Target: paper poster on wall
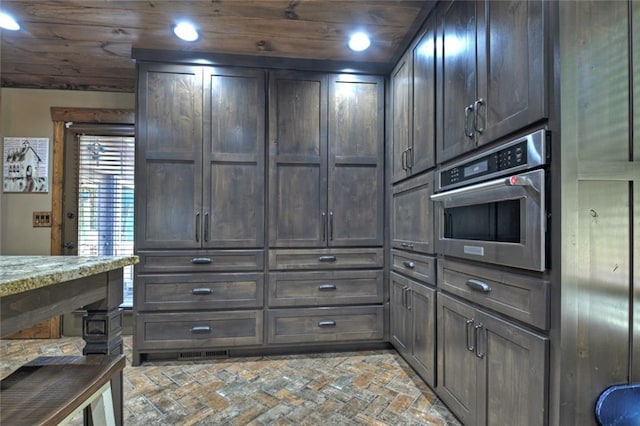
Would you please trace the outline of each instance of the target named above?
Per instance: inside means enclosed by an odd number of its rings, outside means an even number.
[[[48,192],[48,170],[49,138],[13,137],[4,137],[3,166],[3,186],[4,192],[32,192],[44,193]]]

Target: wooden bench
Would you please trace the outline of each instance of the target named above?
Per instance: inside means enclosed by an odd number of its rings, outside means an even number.
[[[124,355],[88,355],[79,356],[40,357],[24,365],[0,382],[0,424],[4,426],[21,425],[54,425],[63,424],[85,408],[85,415],[90,414],[94,425],[116,425],[110,381],[125,368],[126,362]]]

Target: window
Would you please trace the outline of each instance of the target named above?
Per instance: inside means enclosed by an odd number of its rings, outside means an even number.
[[[121,136],[91,136],[79,134],[77,138],[78,173],[77,190],[77,255],[132,255],[134,240],[134,160],[135,137]],[[124,269],[124,306],[132,306],[133,298],[133,266],[129,266]]]

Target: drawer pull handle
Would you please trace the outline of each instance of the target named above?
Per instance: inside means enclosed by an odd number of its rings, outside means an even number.
[[[405,243],[401,243],[401,246],[404,248],[414,248],[414,245],[413,244]]]
[[[322,321],[319,321],[318,324],[319,327],[334,327],[336,326],[336,322],[332,320],[326,320]]]
[[[318,260],[321,262],[334,262],[337,260],[336,256],[331,255],[328,255],[324,256],[320,256]]]
[[[199,258],[193,258],[191,261],[192,264],[199,264],[197,265],[204,264],[211,264],[212,262],[213,261],[209,258],[206,258],[203,257]]]
[[[482,281],[474,279],[469,279],[466,283],[467,286],[476,291],[485,292],[483,293],[488,293],[491,291],[491,287],[486,283]]]
[[[212,293],[212,289],[210,288],[196,288],[192,289],[192,294],[197,295],[208,295]]]
[[[211,327],[209,326],[195,326],[190,329],[190,330],[192,334],[206,334],[211,332]]]
[[[413,269],[415,268],[415,263],[412,261],[403,261],[403,265],[408,268]]]
[[[323,291],[336,290],[337,288],[335,284],[323,284],[318,287],[320,291]]]

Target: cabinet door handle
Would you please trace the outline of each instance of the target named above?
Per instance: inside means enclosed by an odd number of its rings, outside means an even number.
[[[473,332],[473,328],[474,320],[470,319],[466,321],[466,332],[465,334],[466,340],[465,344],[468,351],[474,352],[475,350],[475,340],[471,336]]]
[[[337,260],[336,256],[332,255],[323,255],[325,256],[321,256],[318,258],[319,262],[334,262]]]
[[[333,239],[334,229],[334,214],[335,213],[331,212],[329,214],[329,238],[332,242]]]
[[[411,147],[407,148],[407,157],[406,161],[407,165],[407,169],[411,169],[413,166],[413,149],[414,148]]]
[[[407,288],[406,295],[406,302],[407,310],[411,311],[412,310],[411,297],[412,290],[409,288]]]
[[[207,242],[208,242],[209,238],[209,214],[207,211],[204,216],[204,241]]]
[[[412,261],[403,261],[403,265],[408,268],[410,269],[414,269],[415,267],[415,263]]]
[[[201,227],[200,220],[200,212],[197,212],[196,215],[195,237],[196,242],[200,242],[200,225]]]
[[[211,332],[211,327],[209,326],[195,326],[190,329],[190,330],[192,334],[206,334]]]
[[[332,320],[324,320],[318,322],[318,327],[334,327],[336,326],[336,322]]]
[[[197,257],[199,258],[195,258],[191,259],[191,263],[194,264],[211,264],[212,262],[213,261],[209,258],[201,257]]]
[[[470,132],[468,122],[472,112],[474,111],[473,105],[469,105],[465,107],[465,111],[464,128],[465,136],[472,138],[474,137],[474,133],[472,129]]]
[[[321,213],[321,220],[322,236],[322,240],[323,242],[326,241],[327,225],[326,213],[323,210]]]
[[[212,289],[210,288],[193,288],[192,290],[192,294],[195,295],[208,295],[212,293]]]
[[[478,123],[480,118],[479,115],[480,106],[484,105],[484,99],[480,98],[474,102],[474,107],[473,105],[474,113],[474,128],[476,132],[481,133],[484,131],[484,127],[478,127]]]
[[[466,285],[473,290],[482,292],[487,293],[491,292],[491,287],[485,282],[478,280],[474,279],[471,279],[467,280]]]
[[[317,288],[321,291],[329,291],[336,290],[337,288],[335,284],[330,283],[328,284],[322,284]]]
[[[474,339],[476,348],[475,353],[476,357],[480,358],[484,358],[485,352],[480,350],[480,338],[485,333],[482,333],[483,326],[482,322],[474,327]]]
[[[406,149],[402,152],[401,161],[402,169],[406,171],[407,169],[407,151]]]

